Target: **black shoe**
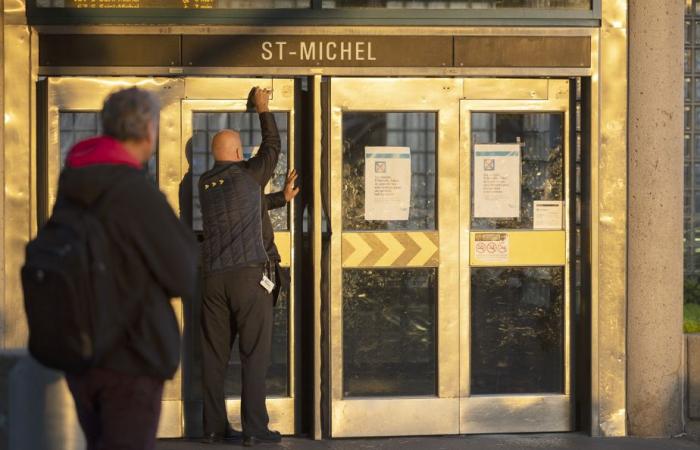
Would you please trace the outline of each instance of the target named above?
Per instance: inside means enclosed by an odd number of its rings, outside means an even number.
[[[251,435],[243,435],[243,445],[247,447],[251,447],[259,443],[277,443],[281,442],[282,438],[280,433],[276,431],[267,430],[261,434]]]
[[[241,432],[234,429],[229,426],[224,434],[215,432],[205,433],[204,437],[201,442],[203,443],[210,444],[221,443],[225,441],[240,440],[243,436]]]
[[[205,433],[203,438],[200,442],[207,444],[212,444],[219,443],[223,442],[224,438],[224,437],[221,433],[211,432],[209,433]]]
[[[242,439],[243,435],[241,431],[236,430],[233,428],[229,426],[229,428],[228,426],[224,435],[224,440],[238,440]]]

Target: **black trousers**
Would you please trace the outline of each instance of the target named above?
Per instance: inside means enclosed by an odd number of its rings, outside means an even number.
[[[66,379],[76,405],[77,414],[87,442],[87,450],[155,450],[156,436],[159,420],[163,387],[163,380],[145,376],[133,376],[105,369],[93,368],[79,375],[67,374]]]
[[[228,424],[224,396],[224,381],[233,343],[238,334],[242,371],[241,413],[243,433],[250,435],[262,433],[268,428],[269,418],[265,402],[266,392],[265,380],[270,362],[273,316],[273,297],[260,284],[263,273],[263,267],[247,267],[209,276],[204,280],[202,306],[203,384],[203,424],[205,433],[224,433]]]

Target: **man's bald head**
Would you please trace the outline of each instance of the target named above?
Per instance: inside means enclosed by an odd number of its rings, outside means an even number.
[[[215,160],[218,161],[241,161],[243,158],[243,153],[242,144],[239,131],[224,129],[217,133],[212,140],[211,150]]]

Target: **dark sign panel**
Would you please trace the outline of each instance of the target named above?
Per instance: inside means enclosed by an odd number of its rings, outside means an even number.
[[[448,67],[452,65],[452,36],[365,36],[293,35],[275,36],[245,35],[231,36],[211,35],[189,36],[185,35],[182,42],[183,61],[186,66],[215,67],[258,67],[262,66],[293,67],[323,66],[328,67]]]
[[[542,67],[551,68],[556,67],[579,68],[590,67],[591,61],[591,42],[589,37],[501,36],[455,36],[454,45],[455,67]]]
[[[293,35],[117,35],[39,34],[39,57],[41,66],[228,67],[409,67],[421,68],[459,67],[512,68],[516,67],[569,68],[590,68],[591,37],[505,36],[461,36]]]
[[[53,35],[41,34],[39,40],[39,58],[41,66],[130,66],[134,67],[153,66],[181,66],[180,35]]]

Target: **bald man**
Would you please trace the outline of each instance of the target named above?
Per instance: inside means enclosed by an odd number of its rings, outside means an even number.
[[[269,419],[265,403],[265,379],[270,360],[274,303],[282,283],[279,267],[280,257],[274,242],[274,235],[268,209],[285,206],[300,190],[294,187],[296,172],[290,171],[284,191],[265,196],[264,188],[271,178],[277,165],[281,144],[273,114],[268,111],[269,91],[255,88],[254,102],[261,123],[262,141],[256,156],[244,161],[240,134],[233,130],[221,130],[211,142],[215,166],[200,177],[199,188],[203,222],[203,262],[204,282],[202,302],[203,368],[204,395],[203,422],[206,442],[214,443],[239,437],[227,421],[224,393],[224,380],[233,342],[238,334],[242,371],[241,414],[244,446],[252,446],[259,442],[281,442],[280,433],[268,429]]]

